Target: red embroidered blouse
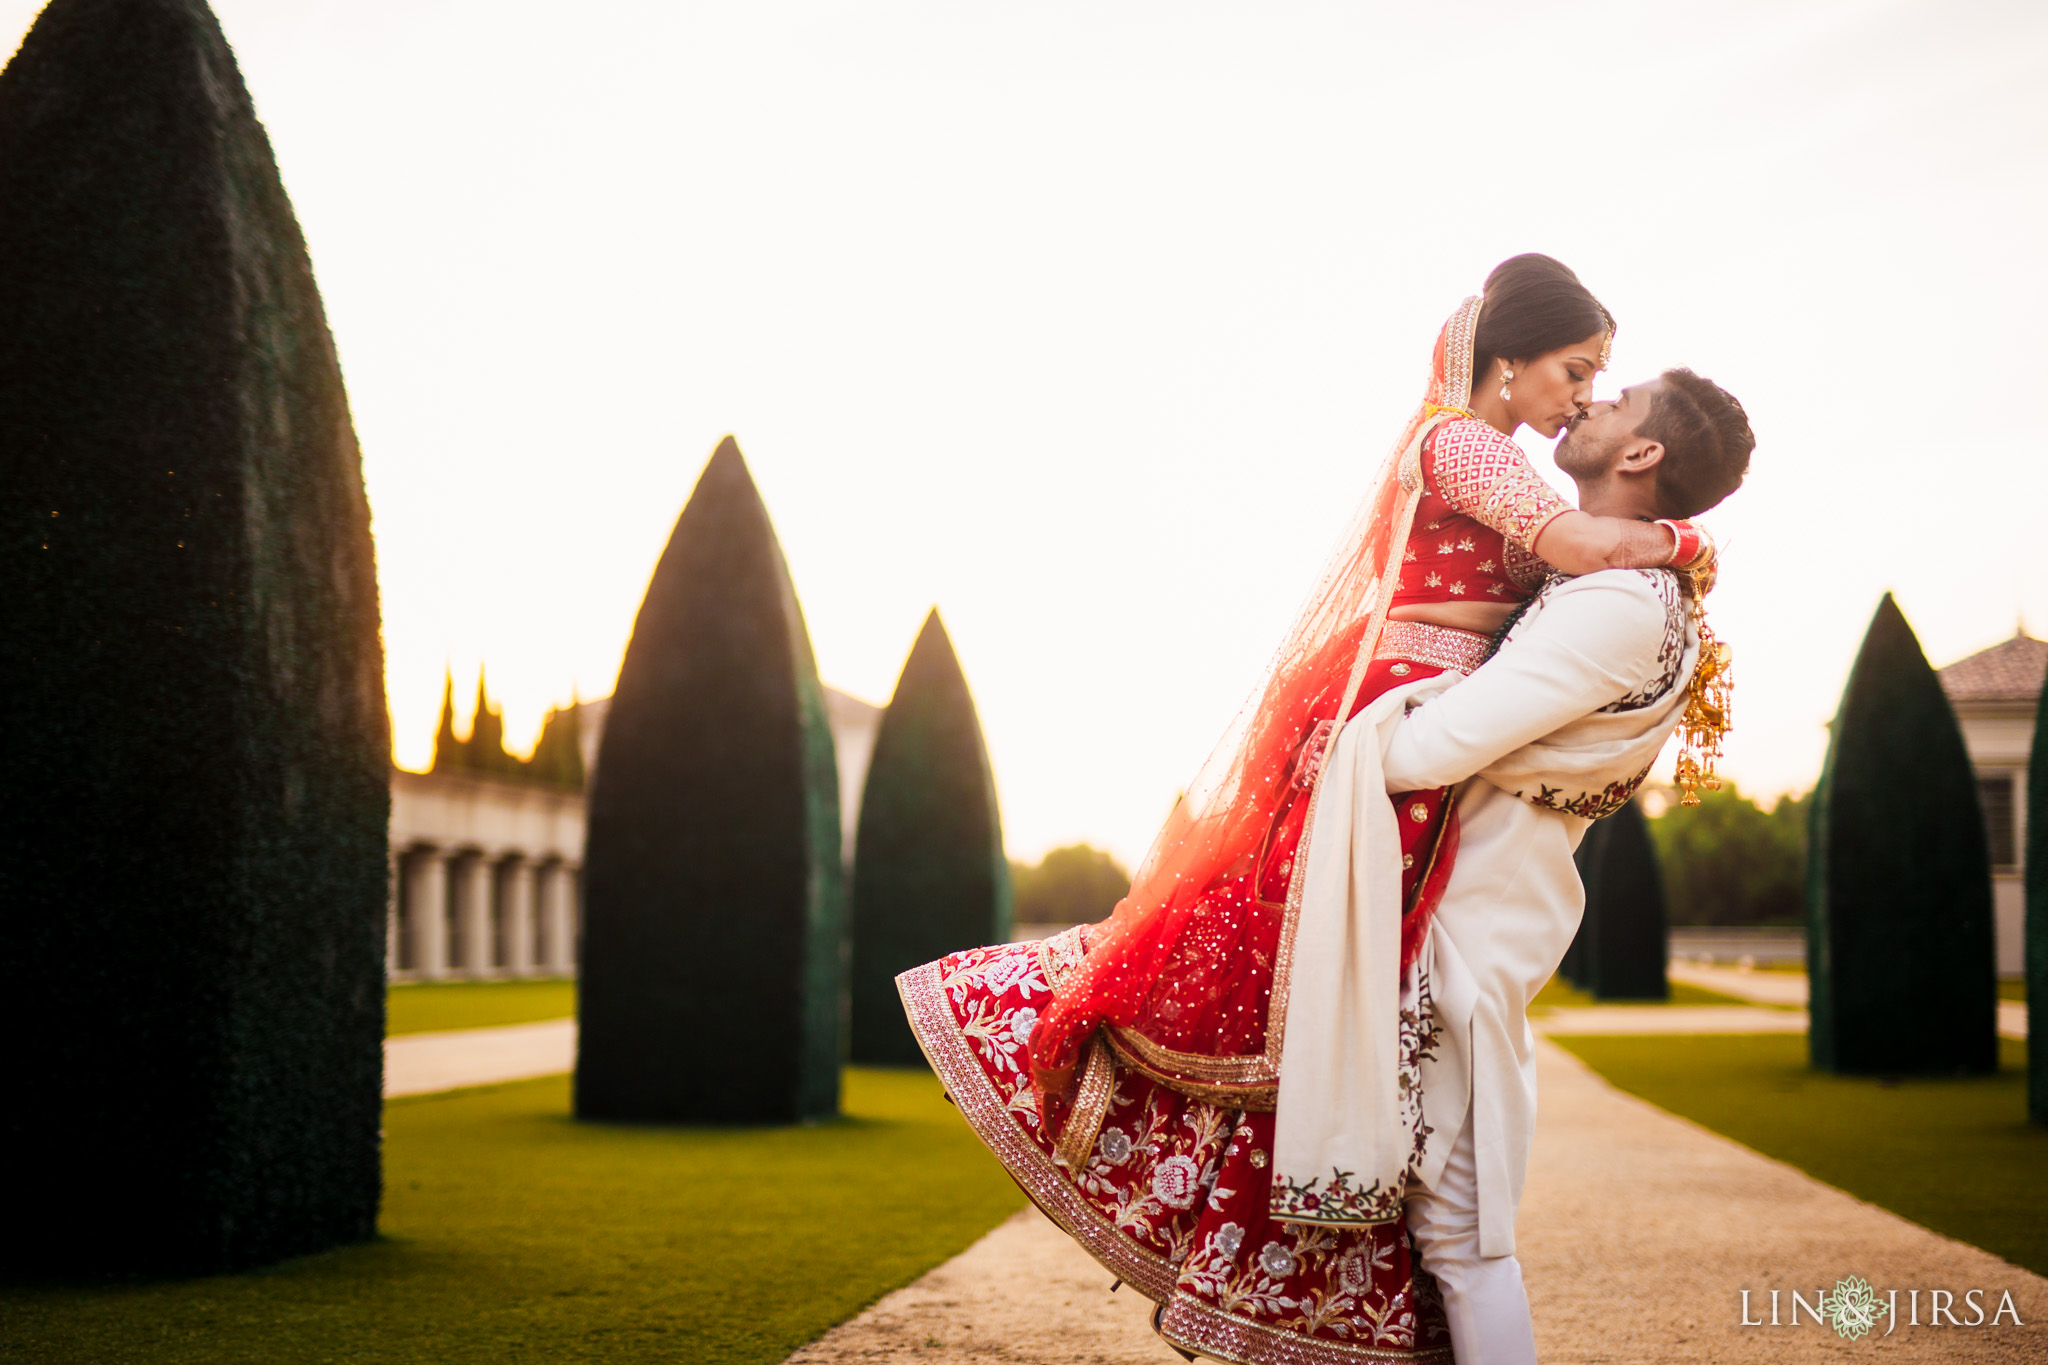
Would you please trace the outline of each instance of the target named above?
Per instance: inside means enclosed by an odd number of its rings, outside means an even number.
[[[1521,602],[1539,586],[1550,568],[1529,548],[1543,528],[1572,506],[1538,475],[1515,441],[1479,419],[1455,418],[1433,431],[1422,457],[1424,491],[1408,541],[1394,605],[1465,601]]]

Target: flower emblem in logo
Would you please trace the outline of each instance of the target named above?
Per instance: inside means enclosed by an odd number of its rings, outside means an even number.
[[[1293,1274],[1297,1267],[1297,1258],[1293,1252],[1277,1241],[1267,1243],[1259,1253],[1258,1262],[1262,1270],[1269,1276],[1277,1280],[1284,1279]]]
[[[1822,1294],[1821,1312],[1840,1337],[1854,1340],[1861,1339],[1890,1311],[1889,1306],[1880,1301],[1875,1290],[1860,1276],[1840,1278],[1833,1292]]]
[[[1234,1257],[1243,1245],[1245,1230],[1242,1226],[1232,1222],[1225,1222],[1215,1235],[1215,1245],[1225,1258]]]
[[[1098,1153],[1112,1165],[1120,1165],[1128,1158],[1132,1150],[1131,1138],[1121,1129],[1112,1127],[1104,1129],[1098,1141]]]
[[[1155,1170],[1151,1182],[1153,1195],[1165,1206],[1176,1210],[1188,1208],[1193,1202],[1199,1182],[1199,1171],[1193,1159],[1183,1154],[1165,1158]]]
[[[1038,1010],[1029,1006],[1024,1006],[1015,1011],[1012,1017],[1011,1034],[1015,1042],[1021,1045],[1027,1044],[1038,1019]]]

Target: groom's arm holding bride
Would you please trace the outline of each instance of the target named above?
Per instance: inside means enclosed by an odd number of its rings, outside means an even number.
[[[1687,629],[1689,584],[1668,570],[1610,569],[1550,583],[1492,658],[1467,679],[1418,705],[1397,728],[1383,760],[1390,793],[1453,785],[1597,712],[1650,709],[1681,685],[1695,650]],[[1740,485],[1754,440],[1741,407],[1729,394],[1688,371],[1670,371],[1656,380],[1631,387],[1616,402],[1595,404],[1560,441],[1555,460],[1578,484],[1581,510],[1597,515],[1647,521],[1695,517]],[[1670,725],[1676,725],[1677,708],[1667,705]]]

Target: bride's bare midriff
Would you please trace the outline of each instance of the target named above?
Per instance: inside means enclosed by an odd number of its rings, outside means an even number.
[[[1514,609],[1512,604],[1489,602],[1448,602],[1389,607],[1388,619],[1421,622],[1471,631],[1489,635],[1496,631]]]

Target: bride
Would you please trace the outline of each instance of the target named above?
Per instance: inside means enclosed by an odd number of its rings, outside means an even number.
[[[962,951],[902,974],[898,983],[920,1044],[966,1119],[1040,1208],[1119,1278],[1157,1303],[1154,1325],[1181,1352],[1240,1362],[1449,1360],[1449,1335],[1432,1280],[1414,1262],[1401,1212],[1402,1180],[1274,1180],[1274,1115],[1284,1032],[1330,1023],[1287,1014],[1289,970],[1321,764],[1340,723],[1392,688],[1442,673],[1469,674],[1486,655],[1491,635],[1552,571],[1705,564],[1713,550],[1695,526],[1593,517],[1570,507],[1533,469],[1511,435],[1523,425],[1550,438],[1587,405],[1614,338],[1614,319],[1566,266],[1543,255],[1506,260],[1445,322],[1433,350],[1428,389],[1256,690],[1165,824],[1113,916],[1042,941]],[[1415,958],[1456,856],[1458,827],[1445,790],[1400,794],[1404,1072],[1429,1045],[1428,992]],[[1402,1110],[1418,1123],[1420,1096],[1403,1086]]]

